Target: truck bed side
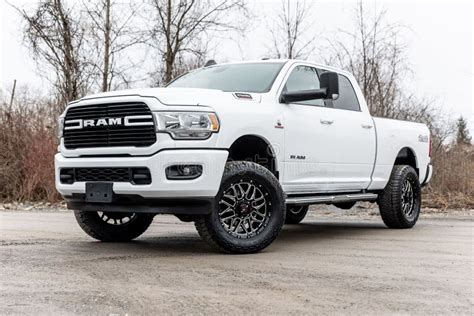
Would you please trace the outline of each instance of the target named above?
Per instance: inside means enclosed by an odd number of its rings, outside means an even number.
[[[403,150],[410,152],[414,155],[416,163],[416,167],[421,183],[425,179],[427,171],[427,167],[430,161],[429,152],[430,142],[429,137],[429,131],[426,125],[420,123],[373,117],[376,130],[377,147],[376,154],[376,158],[372,177],[372,181],[368,189],[373,190],[383,189],[387,183],[398,155]]]

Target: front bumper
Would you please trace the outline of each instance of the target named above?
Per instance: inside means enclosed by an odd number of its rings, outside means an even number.
[[[218,192],[228,154],[227,150],[171,149],[161,151],[151,156],[139,157],[86,157],[68,158],[59,153],[55,157],[55,181],[57,189],[66,200],[72,200],[85,194],[85,182],[76,182],[72,184],[61,183],[59,175],[61,168],[80,168],[146,167],[150,170],[152,182],[148,185],[137,185],[126,182],[113,182],[113,193],[118,196],[133,196],[143,200],[209,199],[214,197]],[[191,180],[167,180],[164,169],[175,164],[198,164],[203,166],[202,176]]]

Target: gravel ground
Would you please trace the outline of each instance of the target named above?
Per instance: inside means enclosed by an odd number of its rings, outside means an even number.
[[[0,212],[0,290],[1,314],[227,314],[263,314],[368,313],[372,314],[393,313],[430,313],[473,314],[473,210],[443,212],[426,210],[414,230],[394,230],[386,229],[376,211],[363,205],[348,212],[326,207],[315,207],[302,224],[286,226],[281,235],[271,246],[261,253],[249,255],[224,255],[215,252],[200,240],[192,224],[180,222],[172,216],[157,216],[150,229],[135,242],[120,244],[95,242],[84,234],[77,225],[72,214],[60,208],[45,206],[41,212],[35,207],[25,210],[23,206],[9,205]]]

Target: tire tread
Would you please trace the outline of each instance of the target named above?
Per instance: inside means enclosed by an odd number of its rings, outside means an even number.
[[[407,221],[401,211],[401,187],[408,173],[416,174],[415,170],[411,166],[405,165],[395,165],[391,174],[390,179],[383,192],[379,196],[377,201],[382,219],[386,226],[390,228],[410,228],[414,226],[418,217],[417,215],[413,222]]]
[[[122,227],[110,225],[102,221],[96,212],[75,210],[74,212],[77,222],[83,231],[90,236],[95,239],[106,242],[124,242],[132,240],[138,237],[145,232],[153,220],[153,214],[137,214],[137,218]]]
[[[279,218],[275,229],[272,229],[261,242],[250,245],[243,246],[236,243],[228,242],[225,238],[221,238],[216,230],[212,226],[212,222],[209,215],[200,217],[195,220],[195,226],[201,238],[210,245],[221,252],[230,253],[254,253],[259,251],[266,247],[276,239],[280,232],[284,222],[286,209],[285,206],[285,196],[278,180],[269,170],[255,163],[246,161],[236,161],[227,163],[224,172],[222,183],[224,183],[226,179],[237,174],[243,174],[250,171],[254,172],[266,178],[277,191],[278,199],[281,204],[280,206],[283,211],[283,215]]]

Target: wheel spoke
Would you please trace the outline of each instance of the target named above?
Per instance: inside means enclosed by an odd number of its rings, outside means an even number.
[[[256,214],[252,214],[252,215],[251,217],[254,222],[258,223],[262,223],[264,220],[264,218],[260,219],[259,219],[254,215]]]
[[[229,207],[232,208],[234,207],[234,204],[232,204],[222,199],[219,203],[222,204],[224,204]]]
[[[99,212],[101,211],[97,212],[97,213],[100,219],[105,223],[112,225],[118,226],[122,225],[126,225],[133,221],[136,217],[136,213],[127,213],[105,212]]]
[[[242,220],[240,224],[240,226],[247,235],[249,234],[249,229],[251,233],[251,231],[250,226],[246,226],[246,220]]]
[[[223,198],[227,198],[235,202],[236,201],[236,197],[233,195],[227,194],[225,194],[224,193]]]
[[[257,231],[263,227],[266,218],[269,216],[270,202],[266,197],[268,194],[263,188],[253,181],[242,181],[232,184],[225,190],[223,195],[218,204],[220,208],[218,215],[221,223],[226,231],[230,234],[238,236],[241,238],[250,238],[255,235]]]
[[[250,199],[249,194],[254,187],[253,185],[249,185],[243,196],[245,198]]]
[[[415,196],[412,182],[408,179],[405,179],[404,183],[403,181],[402,192],[401,200],[402,206],[402,212],[407,216],[412,216],[414,213],[415,200]]]
[[[227,210],[220,213],[219,216],[220,216],[222,221],[224,221],[228,219],[236,217],[236,212],[232,209],[227,209]],[[227,213],[231,214],[229,215],[224,217],[223,215]]]
[[[234,208],[231,206],[228,207],[220,212],[219,213],[220,216],[222,216],[222,215],[227,213],[228,212],[235,212]]]
[[[236,184],[236,185],[238,189],[237,192],[238,190],[237,198],[242,199],[245,195],[245,191],[242,187],[241,184]]]
[[[235,221],[233,222],[237,223],[234,228],[233,231],[234,232],[238,229],[240,225],[242,220],[239,218],[237,218],[233,220]]]

